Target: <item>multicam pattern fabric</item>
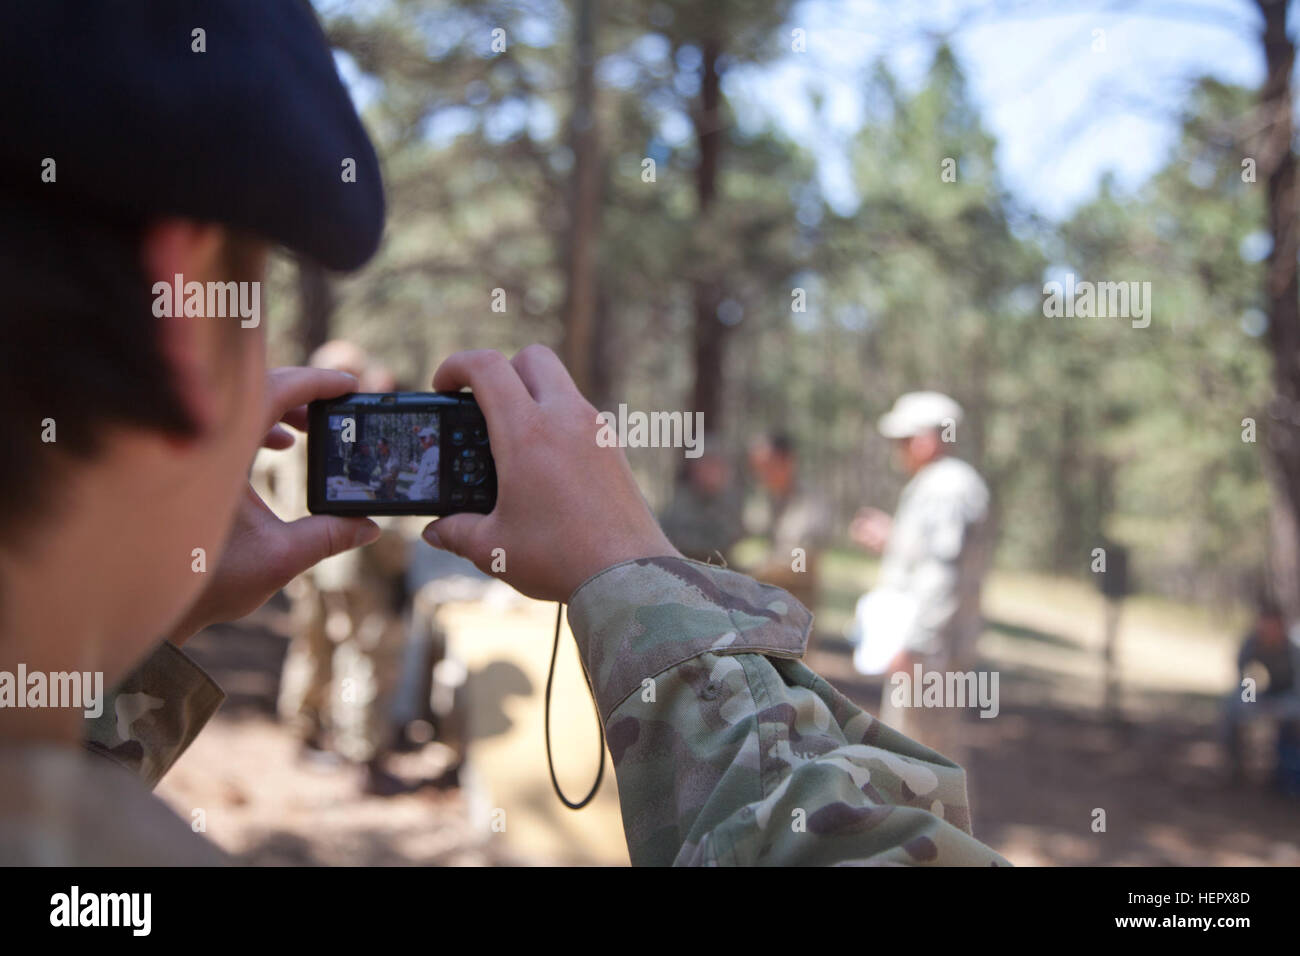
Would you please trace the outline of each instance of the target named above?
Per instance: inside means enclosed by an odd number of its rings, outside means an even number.
[[[726,570],[679,558],[652,558],[623,563],[594,576],[573,594],[568,615],[604,718],[617,778],[631,860],[638,865],[737,865],[900,864],[1007,865],[1007,861],[972,836],[964,772],[956,764],[873,719],[800,662],[812,615],[786,592]]]
[[[142,785],[140,779],[123,768],[74,748],[50,745],[7,745],[0,750],[0,864],[6,866],[158,866],[227,865],[231,861],[217,846],[192,830],[192,822],[179,815]]]
[[[618,780],[626,836],[634,865],[731,865],[898,864],[1005,865],[1007,861],[972,836],[964,773],[957,765],[867,715],[800,662],[812,615],[786,592],[730,571],[679,558],[654,558],[622,563],[592,578],[574,593],[568,613],[606,725]],[[165,644],[111,695],[103,717],[87,722],[88,746],[131,769],[151,785],[172,765],[221,701],[221,692],[178,649]]]
[[[152,788],[183,753],[224,700],[226,696],[210,677],[173,644],[164,641],[124,680],[107,694],[103,711],[99,717],[85,720],[84,744],[89,750],[112,760],[130,771]]]
[[[83,723],[83,743],[88,753],[71,748],[37,744],[0,745],[0,865],[160,866],[229,864],[229,858],[149,790],[185,751],[225,696],[202,670],[171,643],[160,644],[124,681],[106,695],[102,715]]]

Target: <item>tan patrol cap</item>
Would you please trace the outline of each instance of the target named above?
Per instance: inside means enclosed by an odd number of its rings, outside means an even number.
[[[899,397],[891,410],[879,419],[878,428],[882,435],[891,439],[910,438],[930,429],[942,428],[950,422],[959,423],[963,417],[963,410],[957,402],[948,396],[934,391],[920,391],[907,393]]]

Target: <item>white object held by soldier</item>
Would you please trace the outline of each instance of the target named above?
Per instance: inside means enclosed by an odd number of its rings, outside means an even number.
[[[853,659],[855,670],[865,675],[876,675],[885,673],[889,665],[906,646],[908,637],[916,627],[920,611],[918,603],[907,593],[886,589],[875,589],[860,597],[856,605],[854,619],[850,629],[849,638],[856,646]]]

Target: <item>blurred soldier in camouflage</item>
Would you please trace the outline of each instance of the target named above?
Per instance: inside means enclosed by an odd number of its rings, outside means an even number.
[[[406,631],[406,572],[409,544],[396,520],[378,519],[382,534],[374,544],[327,559],[297,578],[288,588],[292,603],[293,636],[282,670],[278,710],[300,737],[308,754],[328,748],[364,768],[363,790],[380,795],[401,791],[402,783],[384,769],[384,759],[395,740],[396,731],[391,715],[394,694],[399,682]],[[318,348],[311,358],[312,367],[336,369],[357,376],[359,391],[392,391],[396,385],[390,372],[354,343],[336,339]],[[305,514],[306,443],[300,443],[288,453],[269,455],[277,494],[277,509],[282,517],[297,518]]]
[[[54,672],[93,661],[116,691],[88,727],[80,711],[0,709],[0,863],[223,863],[225,855],[148,791],[214,712],[222,693],[176,646],[207,625],[245,615],[303,570],[330,555],[374,541],[380,530],[367,520],[315,515],[287,524],[274,516],[245,480],[258,443],[284,450],[305,422],[305,403],[357,390],[355,377],[322,369],[265,370],[265,333],[225,321],[153,316],[148,305],[151,284],[181,274],[199,281],[262,281],[269,243],[278,241],[335,269],[357,268],[374,253],[383,231],[379,168],[309,6],[294,0],[211,0],[203,6],[210,52],[200,59],[174,44],[189,37],[190,14],[163,0],[109,6],[45,0],[0,7],[9,56],[0,59],[0,85],[43,94],[3,99],[4,128],[19,132],[0,143],[0,266],[9,306],[0,315],[1,392],[0,445],[13,451],[0,478],[0,671]],[[992,865],[1006,861],[972,836],[964,774],[953,762],[872,719],[801,664],[811,614],[785,590],[681,557],[650,514],[621,449],[597,443],[596,415],[552,351],[532,345],[510,359],[491,351],[456,353],[438,367],[434,389],[471,387],[484,413],[498,472],[498,500],[492,514],[457,514],[429,524],[424,539],[489,571],[498,548],[510,555],[501,579],[532,598],[564,602],[608,734],[632,861],[639,864],[891,863]],[[59,155],[94,157],[29,190],[51,142]],[[42,442],[36,423],[54,413],[58,444]],[[338,181],[339,156],[355,161],[356,181]],[[187,123],[175,102],[206,103]],[[134,229],[120,225],[123,209],[141,220]]]
[[[392,500],[396,498],[396,492],[401,463],[397,455],[393,452],[390,442],[385,438],[380,438],[377,443],[376,462],[377,460],[376,476],[378,484],[376,491],[376,498],[380,500]]]
[[[757,579],[786,589],[808,608],[815,608],[817,603],[820,554],[828,534],[829,516],[823,502],[804,486],[798,471],[797,456],[793,440],[782,432],[754,441],[749,450],[750,468],[763,492],[766,511],[761,533],[768,543],[767,551],[750,572]]]
[[[1275,780],[1284,793],[1295,788],[1296,767],[1283,765],[1283,755],[1295,753],[1300,740],[1300,690],[1297,686],[1296,674],[1300,660],[1300,651],[1287,630],[1284,617],[1279,607],[1266,593],[1257,598],[1257,613],[1252,629],[1242,638],[1237,658],[1237,686],[1225,697],[1221,734],[1228,758],[1232,781],[1237,784],[1245,780],[1245,729],[1250,721],[1271,720],[1276,725],[1278,758]]]
[[[725,456],[713,447],[712,439],[706,436],[702,454],[696,459],[684,459],[668,506],[660,517],[661,526],[671,542],[687,557],[707,563],[729,564],[730,550],[741,535],[740,509],[730,465]]]

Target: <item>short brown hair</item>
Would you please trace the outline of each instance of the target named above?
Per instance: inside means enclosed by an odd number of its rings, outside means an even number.
[[[149,283],[142,264],[143,223],[84,218],[69,210],[0,197],[0,284],[4,297],[0,324],[0,494],[0,540],[10,542],[18,526],[49,508],[61,460],[91,459],[101,450],[102,427],[116,423],[140,426],[179,436],[193,435],[196,427],[177,397],[162,356]],[[243,277],[254,271],[256,242],[237,236],[222,253],[231,272]],[[48,421],[54,422],[55,442],[44,441]]]

